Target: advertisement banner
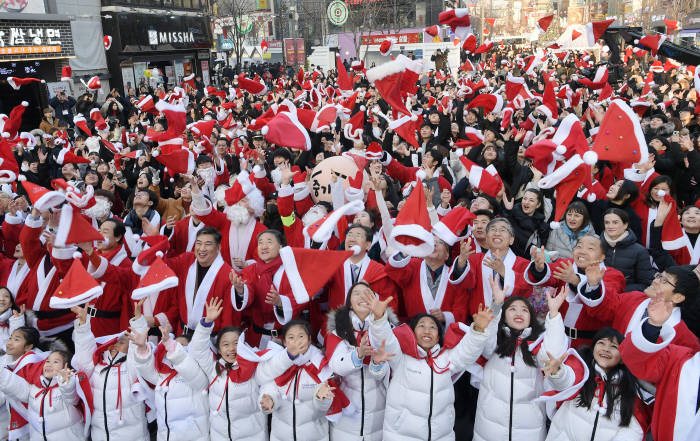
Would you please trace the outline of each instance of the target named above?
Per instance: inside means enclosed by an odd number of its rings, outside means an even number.
[[[305,63],[306,58],[305,51],[304,39],[302,38],[297,38],[296,41],[296,59],[298,64],[301,64]]]
[[[75,56],[70,21],[27,21],[9,20],[1,19],[0,24],[0,61],[11,61],[33,59],[66,58]]]
[[[128,89],[131,87],[136,87],[136,83],[134,74],[134,70],[132,66],[126,67],[121,67],[124,90],[123,96],[128,96]]]
[[[286,60],[287,64],[297,64],[296,54],[295,39],[289,38],[284,38],[284,48]]]
[[[209,86],[210,84],[209,60],[203,60],[201,61],[202,81],[205,86]]]
[[[414,32],[412,33],[384,34],[370,35],[366,36],[362,36],[361,43],[363,45],[379,45],[388,38],[394,38],[397,44],[422,43],[423,32]]]

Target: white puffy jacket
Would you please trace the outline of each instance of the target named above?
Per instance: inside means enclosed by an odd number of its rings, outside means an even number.
[[[501,357],[495,354],[497,328],[500,316],[492,320],[486,332],[489,336],[483,347],[483,354],[488,360],[483,370],[483,379],[480,386],[474,430],[474,441],[508,440],[509,436],[510,424],[512,420],[512,440],[543,441],[546,435],[546,419],[545,404],[532,402],[544,392],[544,377],[540,369],[544,365],[542,356],[535,357],[539,366],[533,367],[525,364],[520,347],[516,349],[514,359],[514,370],[512,374],[512,419],[511,415],[511,357]],[[545,330],[539,354],[551,353],[554,357],[560,357],[566,350],[568,345],[561,314],[550,320],[548,313],[545,323]]]
[[[386,401],[386,388],[384,381],[388,373],[388,362],[377,366],[372,363],[365,365],[357,356],[356,348],[343,339],[337,346],[329,361],[329,367],[336,374],[342,377],[340,388],[346,395],[357,412],[357,415],[343,416],[336,422],[331,423],[331,436],[332,440],[351,441],[381,441]],[[369,316],[363,323],[353,312],[349,312],[355,330],[369,330]],[[334,332],[332,317],[329,313],[329,330]]]
[[[267,418],[260,408],[260,389],[255,377],[241,383],[233,383],[225,372],[217,376],[215,361],[210,346],[210,338],[212,327],[205,327],[200,323],[196,328],[189,346],[189,355],[196,361],[207,376],[209,387],[207,407],[209,411],[210,435],[212,441],[264,441],[268,439]]]
[[[174,351],[168,352],[165,357],[170,362],[173,369],[177,370],[177,374],[166,383],[169,374],[159,373],[156,368],[153,353],[149,350],[145,357],[138,350],[134,351],[135,359],[135,364],[142,378],[155,386],[155,402],[158,429],[157,436],[158,441],[170,441],[209,440],[209,412],[207,398],[202,392],[207,390],[208,380],[198,365],[179,344],[175,343],[176,347]]]
[[[318,348],[310,346],[306,353],[292,360],[286,351],[280,351],[269,360],[259,364],[255,375],[263,385],[260,392],[270,395],[274,402],[272,414],[270,441],[327,441],[329,437],[329,426],[325,415],[331,404],[331,400],[320,400],[315,397],[320,385],[304,369],[300,369],[287,385],[279,386],[273,381],[295,365],[302,366],[308,363],[312,363],[317,367],[324,356]],[[319,377],[324,382],[330,375],[330,369],[326,368]]]
[[[138,382],[138,373],[133,361],[133,349],[130,347],[126,361],[112,365],[109,364],[122,358],[124,354],[117,354],[114,361],[110,357],[108,350],[101,355],[101,363],[94,364],[93,355],[97,348],[89,320],[82,326],[76,319],[73,335],[76,351],[72,363],[73,367],[86,373],[90,381],[93,398],[93,412],[91,428],[91,441],[134,441],[149,440],[144,402],[146,385]]]
[[[386,352],[398,354],[389,361],[392,372],[387,394],[383,431],[383,440],[411,441],[410,440],[430,441],[455,440],[455,435],[453,430],[455,414],[452,375],[461,373],[479,358],[481,344],[471,344],[467,338],[463,338],[455,347],[441,351],[438,344],[431,350],[436,368],[450,368],[440,374],[436,373],[424,358],[418,358],[402,353],[400,345],[387,320],[387,313],[379,319],[372,321],[370,327],[371,340],[377,342],[386,340]],[[486,340],[486,334],[467,330],[467,334],[476,340]],[[418,346],[418,352],[421,357],[425,357],[426,352]]]
[[[66,441],[81,441],[85,439],[83,417],[76,406],[79,401],[76,391],[75,377],[73,376],[67,383],[59,382],[59,376],[47,381],[42,375],[40,382],[50,387],[55,385],[56,387],[41,392],[45,389],[30,383],[6,369],[0,369],[0,388],[10,397],[28,404],[28,420],[30,431],[30,440],[43,441],[48,439]]]
[[[610,418],[605,416],[606,408],[598,406],[598,391],[596,391],[590,409],[578,406],[578,396],[564,402],[553,417],[549,432],[545,441],[590,441],[595,425],[595,441],[643,441],[644,433],[635,415],[631,418],[630,423],[627,427],[620,427],[620,407],[618,401]],[[567,365],[563,364],[560,372],[564,383],[573,384],[574,371]],[[607,397],[603,397],[603,404],[607,403]],[[596,375],[605,375],[600,372]]]

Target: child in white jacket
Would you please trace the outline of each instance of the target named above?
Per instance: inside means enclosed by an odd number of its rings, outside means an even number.
[[[241,330],[234,327],[225,327],[219,331],[216,342],[218,354],[215,358],[210,346],[210,338],[214,323],[223,310],[223,299],[214,298],[206,304],[206,314],[197,326],[189,346],[190,357],[197,362],[206,376],[206,383],[202,389],[202,394],[208,392],[208,402],[207,406],[211,441],[266,441],[268,437],[268,429],[267,418],[260,407],[260,391],[259,384],[255,377],[257,363],[242,358],[239,353],[244,350],[244,344],[240,342]]]
[[[54,351],[45,360],[41,373],[37,372],[27,379],[21,377],[6,369],[0,369],[0,388],[7,396],[28,404],[27,415],[30,431],[30,441],[81,441],[86,439],[86,431],[83,422],[83,416],[77,406],[80,400],[76,391],[76,377],[68,365],[70,355],[60,351]]]
[[[137,332],[133,327],[129,339],[138,347],[134,354],[134,363],[143,379],[155,386],[155,404],[157,416],[157,441],[170,441],[209,440],[208,404],[206,395],[202,394],[208,384],[206,376],[194,359],[189,356],[185,349],[189,342],[185,337],[170,338],[169,327],[160,327],[162,339],[154,353],[146,342],[147,338],[146,329]]]
[[[20,308],[15,305],[10,292],[7,287],[0,287],[0,350],[5,350],[5,345],[10,336],[16,329],[25,325],[24,306]]]
[[[76,369],[82,370],[88,376],[92,390],[94,410],[91,427],[91,441],[140,441],[149,439],[144,402],[146,385],[139,383],[137,369],[133,361],[133,354],[126,355],[130,350],[127,334],[120,334],[102,339],[107,340],[99,346],[91,330],[87,312],[88,304],[84,307],[74,307],[70,309],[77,316],[73,333],[76,351],[72,363]]]

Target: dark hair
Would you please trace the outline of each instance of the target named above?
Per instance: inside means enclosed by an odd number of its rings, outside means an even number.
[[[472,213],[475,217],[478,216],[483,215],[481,216],[486,216],[491,220],[495,217],[494,213],[492,211],[484,209],[479,209],[481,210],[477,210]]]
[[[243,331],[239,328],[235,326],[229,326],[221,328],[217,334],[215,344],[217,351],[217,360],[221,357],[219,347],[222,336],[228,333],[236,333],[240,336]],[[229,371],[233,365],[229,363],[225,363],[223,366],[221,363],[216,363],[215,366],[217,376],[224,372],[224,370]]]
[[[266,234],[270,234],[274,236],[282,247],[286,246],[286,238],[280,231],[273,229],[267,229],[258,234],[256,238],[256,242],[259,240],[262,235]]]
[[[0,290],[5,290],[8,292],[10,299],[10,306],[9,308],[14,311],[20,311],[19,307],[17,306],[11,290],[6,286],[0,286]]]
[[[370,285],[364,281],[360,281],[355,283],[347,290],[346,301],[344,305],[338,308],[335,312],[335,323],[336,327],[335,331],[338,337],[345,340],[353,346],[358,346],[358,343],[355,337],[353,324],[350,317],[351,305],[351,294],[357,286],[364,286],[374,292]]]
[[[615,196],[614,200],[622,200],[622,205],[626,206],[630,204],[638,198],[639,194],[639,190],[636,184],[628,179],[624,179],[616,195]],[[630,196],[625,200],[622,199],[626,196]]]
[[[288,149],[284,148],[278,148],[273,151],[272,158],[279,157],[283,157],[287,162],[291,163],[292,161],[292,155],[290,151]]]
[[[23,326],[18,328],[13,332],[20,332],[23,336],[25,340],[25,345],[31,345],[33,349],[38,347],[40,343],[40,335],[38,330],[32,327],[28,326]]]
[[[617,377],[617,381],[606,381],[605,385],[606,409],[605,417],[610,418],[616,408],[615,403],[619,401],[620,417],[620,427],[628,427],[634,412],[635,401],[637,394],[637,379],[621,361],[617,366],[612,369],[608,375],[608,379]],[[593,349],[598,341],[605,339],[614,340],[620,345],[625,337],[613,328],[607,327],[599,330],[594,336],[592,346],[579,348],[579,353],[586,363],[591,374],[581,388],[575,404],[579,407],[584,407],[590,410],[591,404],[595,398],[597,386],[596,380],[598,376],[594,375],[596,363],[593,354]]]
[[[155,211],[155,207],[157,207],[159,201],[159,197],[151,190],[147,188],[148,189],[139,190],[139,192],[147,192],[148,194],[149,199],[152,203],[152,207]]]
[[[495,215],[497,214],[497,210],[499,210],[500,205],[497,199],[494,197],[483,192],[479,192],[477,196],[475,197],[481,197],[487,200],[492,208],[491,212]]]
[[[588,210],[586,206],[583,202],[579,200],[575,200],[570,203],[566,210],[564,214],[564,221],[566,220],[566,216],[570,211],[581,214],[583,217],[583,219],[580,230],[584,228],[590,224],[590,215]]]
[[[644,197],[643,201],[647,206],[652,207],[657,207],[658,203],[652,198],[652,189],[656,186],[663,183],[667,183],[669,190],[672,188],[673,182],[669,176],[662,175],[656,177],[650,182],[647,193]]]
[[[353,229],[360,229],[364,232],[366,241],[371,243],[374,237],[374,233],[373,232],[370,228],[360,224],[356,223],[349,225],[346,231],[346,235]]]
[[[63,359],[65,365],[66,363],[70,368],[71,364],[72,354],[65,350],[59,349],[54,349],[56,350],[52,350],[50,355],[54,353],[60,354]]]
[[[326,201],[318,201],[315,205],[321,206],[325,208],[327,213],[330,213],[332,210],[333,212],[333,207],[331,203]]]
[[[101,189],[96,189],[94,192],[94,196],[101,196],[107,199],[110,203],[114,203],[114,194],[111,192],[107,190]]]
[[[377,231],[378,231],[378,221],[379,217],[375,208],[365,208],[365,209],[360,211],[361,213],[362,211],[366,212],[369,217],[371,222],[372,222],[372,227],[368,227],[372,232],[373,233]]]
[[[426,154],[424,155],[430,154],[432,157],[434,161],[436,161],[438,167],[442,164],[443,156],[443,155],[438,149],[434,148],[433,148],[424,153]]]
[[[698,207],[695,205],[687,205],[680,211],[679,216],[679,217],[682,221],[683,214],[693,208],[695,208],[700,209],[700,207]]]
[[[629,225],[630,221],[629,215],[624,210],[617,208],[609,208],[603,213],[603,218],[609,214],[613,214],[618,216],[622,221],[624,223]]]
[[[593,235],[583,235],[579,237],[578,237],[574,243],[574,247],[576,247],[581,240],[585,238],[591,238],[597,240],[599,244],[600,250],[602,254],[606,254],[603,247],[603,243],[601,238],[597,236]]]
[[[525,364],[532,367],[537,367],[536,361],[528,346],[528,340],[533,341],[537,339],[540,334],[544,332],[544,327],[537,319],[537,314],[534,308],[528,299],[518,296],[511,296],[503,302],[502,311],[498,326],[496,354],[503,358],[506,357],[512,357],[515,352],[520,334],[514,331],[505,323],[506,311],[514,302],[519,301],[523,302],[527,306],[530,316],[530,325],[531,331],[529,336],[520,342],[520,347]]]
[[[523,195],[528,192],[535,194],[536,197],[539,204],[539,207],[534,211],[544,212],[544,198],[542,193],[539,189],[533,188],[528,188],[524,190]],[[522,197],[521,199],[521,204],[522,202]]]
[[[205,164],[206,163],[210,164],[214,162],[212,160],[209,156],[205,155],[199,155],[195,161],[197,166],[201,164]]]
[[[113,233],[115,237],[119,237],[118,243],[122,243],[126,232],[126,228],[123,222],[116,218],[109,218],[102,222],[102,224],[109,222],[113,223],[114,227],[112,228],[114,229]]]
[[[680,302],[677,306],[690,307],[695,303],[700,285],[699,281],[691,266],[672,266],[663,270],[667,273],[676,277],[674,292],[684,295],[685,297],[684,301]]]
[[[214,227],[210,226],[207,225],[197,232],[196,237],[197,239],[201,235],[209,235],[213,236],[217,245],[220,245],[222,237],[220,232],[216,229]]]
[[[282,339],[284,339],[288,331],[293,327],[298,326],[302,327],[310,338],[312,337],[311,328],[309,322],[305,320],[301,319],[293,319],[283,326],[280,332]]]
[[[429,314],[425,313],[419,313],[412,317],[409,322],[409,326],[415,335],[415,328],[418,324],[421,319],[427,317],[434,321],[438,329],[438,343],[442,348],[443,344],[443,333],[444,329],[441,323],[433,316]]]

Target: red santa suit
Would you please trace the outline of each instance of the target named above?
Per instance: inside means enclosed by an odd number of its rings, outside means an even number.
[[[601,295],[598,299],[592,299],[586,296],[587,284],[580,284],[577,297],[588,307],[591,316],[613,328],[624,335],[632,331],[635,326],[640,323],[647,314],[647,307],[651,299],[645,293],[636,291],[623,293],[613,292],[610,286],[600,285]],[[700,351],[700,344],[697,337],[688,329],[681,317],[681,311],[679,307],[675,307],[667,324],[675,328],[676,337],[675,344],[687,347],[695,352]]]
[[[7,214],[6,214],[0,230],[0,238],[2,241],[2,250],[6,257],[13,258],[16,246],[19,242],[19,235],[23,225],[24,221],[23,217]]]
[[[17,259],[8,258],[3,255],[0,255],[0,285],[8,288],[14,300],[21,287],[30,271],[30,267],[26,263],[26,261],[21,264]]]
[[[169,257],[174,257],[185,252],[189,252],[193,250],[197,232],[205,226],[204,222],[199,222],[199,224],[195,226],[192,216],[188,216],[176,222],[169,236],[170,248],[167,255]],[[165,226],[161,230],[162,233]]]
[[[222,234],[221,249],[221,254],[225,262],[230,266],[234,266],[233,258],[241,258],[251,263],[258,259],[257,250],[257,235],[268,229],[264,225],[260,223],[252,216],[247,224],[242,226],[236,226],[232,224],[225,214],[213,209],[211,204],[207,202],[207,209],[198,209],[192,206],[192,214],[196,215],[204,224],[214,227]]]
[[[493,258],[490,250],[485,253],[475,253],[469,256],[468,265],[459,277],[450,276],[450,283],[460,285],[462,289],[470,290],[466,304],[466,319],[470,320],[471,316],[477,313],[480,304],[490,308],[493,301],[493,296],[489,280],[493,275],[493,270],[482,263],[485,257]],[[503,260],[505,269],[503,288],[508,288],[505,293],[506,297],[513,295],[524,297],[529,297],[532,292],[532,288],[524,279],[523,275],[530,262],[523,258],[517,256],[509,249]],[[451,270],[453,272],[457,263],[456,261]]]
[[[363,259],[356,264],[360,267],[359,273],[356,281],[366,281],[382,300],[392,296],[394,297],[393,303],[397,303],[397,287],[387,273],[384,265],[369,258],[366,254]],[[353,282],[350,258],[344,262],[342,270],[336,272],[327,285],[326,289],[328,300],[328,309],[332,310],[342,306],[346,303],[347,294]]]
[[[52,254],[61,259],[70,259],[74,250],[70,248],[52,248],[50,255],[40,240],[40,236],[43,231],[43,220],[28,217],[20,234],[20,241],[26,261],[30,269],[17,294],[16,301],[18,305],[25,305],[27,310],[35,311],[36,320],[36,326],[42,336],[52,336],[71,329],[73,325],[74,314],[69,309],[59,310],[54,309],[49,306],[51,296],[68,270],[70,265],[62,265],[60,261],[53,262],[51,258]]]
[[[291,218],[292,222],[283,222],[284,226],[284,231],[288,246],[302,248],[311,248],[311,240],[301,219],[295,212],[295,206],[293,197],[294,189],[290,186],[284,186],[279,190],[277,202],[279,215],[283,218]],[[344,216],[338,223],[338,236],[333,235],[317,249],[327,249],[336,250],[340,245],[340,241],[337,236],[344,237],[344,232],[347,228],[347,221]]]
[[[412,317],[420,313],[430,313],[430,310],[437,309],[441,310],[445,317],[445,327],[454,322],[464,322],[466,318],[466,293],[460,285],[449,283],[450,268],[443,265],[435,295],[434,297],[428,284],[429,268],[423,259],[408,256],[398,259],[398,254],[390,258],[385,268],[387,275],[396,283],[397,291],[401,291],[400,309],[405,317]]]
[[[678,328],[666,323],[661,327],[661,343],[651,343],[643,336],[641,322],[631,327],[631,333],[622,343],[619,349],[625,363],[633,374],[641,379],[655,384],[656,388],[654,411],[652,418],[651,431],[654,441],[676,441],[697,440],[700,435],[700,414],[696,410],[698,401],[700,377],[700,354],[697,350],[671,343]]]
[[[559,310],[563,318],[566,333],[570,339],[571,346],[575,348],[585,345],[590,345],[594,334],[606,324],[592,316],[589,312],[589,308],[584,308],[584,305],[577,296],[578,290],[573,290],[569,284],[552,276],[555,271],[567,263],[572,263],[573,270],[579,277],[581,281],[579,286],[588,282],[584,271],[579,269],[572,259],[560,259],[555,262],[546,264],[546,275],[539,281],[534,280],[531,270],[535,267],[532,262],[523,276],[526,282],[533,286],[544,286],[553,287],[558,291],[563,285],[569,285],[566,301],[562,305]],[[604,271],[602,284],[617,292],[624,292],[625,282],[624,275],[616,269],[606,267],[603,263],[599,264]]]

